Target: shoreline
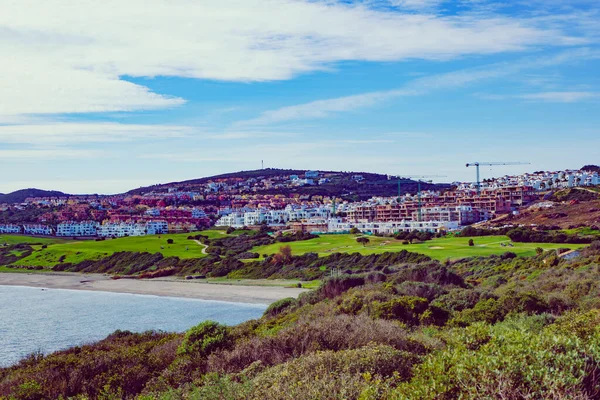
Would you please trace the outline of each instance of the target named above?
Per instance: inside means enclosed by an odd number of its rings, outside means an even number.
[[[52,273],[0,273],[0,286],[20,286],[51,289],[60,289],[122,293],[168,297],[188,298],[205,300],[268,305],[285,297],[296,297],[308,289],[288,288],[277,286],[258,286],[208,283],[191,280],[171,279],[161,279],[147,280],[125,279],[112,280],[109,276],[101,274]]]

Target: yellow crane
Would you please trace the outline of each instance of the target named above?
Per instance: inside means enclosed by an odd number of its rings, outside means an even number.
[[[480,176],[480,166],[493,166],[516,165],[529,165],[529,162],[475,162],[471,163],[467,163],[465,167],[476,167],[476,180],[477,194],[480,194],[481,189]]]

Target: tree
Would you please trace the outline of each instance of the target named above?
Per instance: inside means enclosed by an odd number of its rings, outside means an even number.
[[[173,244],[174,243],[173,239],[167,239],[167,243],[169,244]]]
[[[350,234],[354,234],[354,235],[358,234],[362,233],[361,232],[358,228],[354,227],[350,229]]]
[[[280,247],[279,252],[274,255],[271,261],[275,264],[280,264],[282,263],[291,261],[292,257],[292,250],[290,246],[289,245],[285,245]]]
[[[290,246],[289,245],[285,245],[280,247],[279,251],[283,258],[283,260],[287,262],[287,261],[291,260],[292,256],[292,250]]]
[[[365,246],[370,242],[369,238],[365,237],[360,237],[356,239],[357,242],[363,244],[363,246]]]
[[[474,247],[474,241],[473,239],[469,239],[468,245],[472,247],[473,245]]]

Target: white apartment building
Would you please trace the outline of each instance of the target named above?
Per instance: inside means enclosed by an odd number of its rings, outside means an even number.
[[[168,233],[169,229],[169,226],[167,221],[150,221],[146,223],[146,230],[148,235],[155,235],[164,234]]]
[[[18,234],[22,233],[22,227],[18,225],[12,224],[1,224],[0,227],[0,234]]]
[[[97,236],[98,229],[100,225],[99,223],[90,221],[83,222],[66,222],[58,224],[56,232],[56,236],[61,236],[65,237],[67,236],[78,237]]]
[[[362,222],[357,223],[351,222],[344,222],[340,219],[335,218],[328,221],[328,233],[348,233],[352,228],[356,228],[363,232],[367,233],[389,235],[401,232],[410,232],[414,231],[427,232],[436,232],[442,230],[448,231],[459,230],[459,225],[457,221],[421,221],[423,222],[413,221],[385,222]]]
[[[267,210],[261,209],[243,212],[234,212],[228,215],[223,216],[217,221],[216,226],[228,226],[237,227],[258,225],[264,223],[270,225],[281,225],[293,221],[299,221],[316,218],[328,218],[331,212],[329,206],[325,206],[313,208],[302,207],[300,208],[295,208],[289,205],[283,210]]]
[[[157,208],[149,208],[145,213],[146,215],[156,217],[160,216],[160,210]]]
[[[145,223],[137,223],[115,222],[107,222],[100,226],[98,230],[98,236],[103,237],[114,237],[137,236],[164,234],[168,232],[168,223],[165,221],[153,221]]]
[[[197,208],[193,208],[191,211],[192,215],[192,218],[206,218],[207,216],[207,214],[201,209]]]
[[[33,235],[42,235],[46,236],[53,235],[53,231],[52,228],[46,225],[38,224],[26,224],[24,225],[23,226],[23,233]]]

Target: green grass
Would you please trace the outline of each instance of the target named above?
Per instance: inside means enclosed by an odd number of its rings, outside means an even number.
[[[427,255],[438,260],[453,259],[476,256],[486,256],[494,254],[501,254],[508,251],[524,256],[532,256],[536,254],[535,250],[538,246],[546,250],[561,248],[569,248],[574,249],[583,247],[586,245],[539,243],[513,243],[514,247],[502,247],[501,243],[511,243],[510,239],[505,236],[474,237],[475,247],[468,246],[469,238],[458,238],[452,237],[436,239],[419,244],[403,245],[401,241],[390,238],[385,238],[370,236],[370,244],[364,246],[356,242],[357,235],[322,235],[318,238],[282,244],[282,243],[252,248],[252,251],[261,254],[272,254],[277,253],[282,245],[290,245],[293,254],[298,255],[310,252],[317,253],[321,256],[326,256],[336,252],[345,253],[352,253],[356,252],[365,255],[406,250]]]
[[[45,270],[31,270],[20,268],[11,268],[3,266],[0,266],[0,273],[39,273],[48,272]]]
[[[54,240],[54,244],[48,244],[47,248],[43,249],[39,246],[34,246],[35,251],[29,256],[15,263],[14,265],[51,267],[59,263],[59,259],[64,255],[64,262],[77,263],[87,260],[97,260],[121,251],[160,253],[167,257],[176,256],[182,259],[201,258],[207,256],[201,252],[204,247],[191,240],[187,240],[188,236],[200,233],[211,238],[226,237],[222,232],[212,230],[193,233],[172,234],[112,239],[107,239],[103,241],[88,240],[82,241],[76,241]],[[26,237],[22,237],[21,243],[27,243]],[[167,239],[173,239],[174,244],[168,244]]]
[[[313,289],[318,288],[321,284],[321,280],[306,281],[302,281],[294,279],[232,279],[225,277],[220,278],[210,278],[200,281],[212,284],[222,284],[240,286],[259,286],[282,287],[297,287],[297,283],[301,283],[303,288],[308,289]]]
[[[567,234],[571,234],[586,235],[600,236],[600,231],[591,229],[590,227],[583,227],[581,228],[571,229],[567,229],[560,231]]]
[[[27,244],[45,244],[50,245],[48,244],[64,243],[68,241],[64,239],[52,238],[44,238],[27,236],[17,235],[0,235],[0,245],[5,243],[11,245],[24,243]]]

